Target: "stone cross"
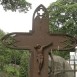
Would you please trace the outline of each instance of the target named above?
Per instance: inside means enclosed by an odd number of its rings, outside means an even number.
[[[30,77],[48,77],[48,53],[51,49],[54,50],[67,50],[74,49],[74,48],[76,45],[76,39],[74,37],[64,34],[53,34],[49,32],[49,17],[48,13],[46,9],[43,5],[39,5],[36,9],[33,15],[33,20],[32,31],[31,31],[28,33],[21,33],[23,32],[17,33],[12,33],[5,35],[2,39],[2,43],[8,47],[10,48],[19,49],[26,49],[30,51],[31,53],[31,57],[30,72]],[[42,10],[43,12],[41,15],[39,11]]]

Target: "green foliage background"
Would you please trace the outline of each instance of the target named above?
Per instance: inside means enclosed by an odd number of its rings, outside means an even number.
[[[31,3],[30,3],[25,0],[0,0],[0,3],[3,7],[5,11],[9,10],[14,11],[25,12],[26,13],[30,8],[31,10]]]
[[[1,42],[0,40],[0,75],[0,76],[5,77],[28,77],[29,71],[28,72],[29,68],[29,63],[30,55],[29,51],[25,50],[17,50],[6,48]],[[1,29],[0,32],[0,39],[5,35],[5,34]]]
[[[57,1],[49,5],[48,10],[50,19],[49,24],[49,29],[51,33],[59,33],[66,34],[64,33],[71,35],[75,37],[77,37],[77,1],[73,0],[57,0]],[[21,50],[20,51],[18,50],[10,49],[5,47],[5,46],[2,45],[1,40],[0,43],[0,76],[3,76],[4,74],[4,77],[28,77],[29,73],[28,75],[29,71],[29,61],[30,53],[26,50],[27,51]],[[27,12],[28,10],[31,6],[32,5],[25,0],[1,0],[0,2],[4,9],[7,10],[16,11],[18,10],[20,12]],[[69,52],[68,51],[60,52],[62,51],[58,52],[60,51],[54,51],[54,54],[64,57],[66,59],[68,59],[69,55],[68,56]],[[1,29],[0,32],[0,40],[5,34]]]
[[[49,22],[49,29],[51,33],[67,34],[68,34],[72,36],[77,37],[77,1],[75,0],[57,0],[57,1],[52,3],[52,4],[49,5],[48,9],[50,21]],[[55,52],[55,54],[56,54],[67,59],[69,56],[69,51],[65,51],[63,52]]]

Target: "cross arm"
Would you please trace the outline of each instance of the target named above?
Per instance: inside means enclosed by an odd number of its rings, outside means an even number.
[[[3,44],[7,47],[17,49],[28,49],[29,50],[31,45],[32,44],[30,44],[32,40],[31,41],[32,35],[31,37],[32,33],[25,33],[19,32],[21,33],[14,32],[16,33],[10,33],[4,36],[1,40]]]
[[[50,34],[50,41],[51,39],[53,43],[52,48],[52,50],[68,50],[75,49],[75,48],[77,44],[77,39],[75,37],[65,34]]]

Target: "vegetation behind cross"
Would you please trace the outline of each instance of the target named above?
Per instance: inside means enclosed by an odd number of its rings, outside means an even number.
[[[41,5],[37,7],[33,15],[33,24],[32,28],[33,27],[31,32],[27,33],[12,33],[8,34],[2,38],[2,40],[3,44],[7,46],[8,47],[16,49],[26,49],[30,50],[32,55],[31,56],[31,64],[30,73],[30,77],[48,77],[48,53],[51,49],[54,50],[67,50],[74,49],[74,48],[76,45],[76,39],[74,37],[64,34],[53,34],[51,33],[50,35],[49,30],[49,18],[48,13],[46,9],[43,5]],[[38,12],[39,10],[43,10],[44,13],[41,15],[41,19],[40,16]],[[37,16],[34,15],[38,14],[37,15]]]

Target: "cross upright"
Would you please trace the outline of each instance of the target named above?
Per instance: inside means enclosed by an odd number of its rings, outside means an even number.
[[[49,16],[47,11],[45,7],[42,4],[38,6],[35,11],[33,15],[33,20],[32,31],[31,31],[28,33],[21,33],[23,32],[17,33],[18,32],[8,34],[3,37],[2,39],[2,43],[8,47],[10,48],[19,49],[26,49],[30,51],[31,51],[31,57],[30,72],[30,77],[48,77],[48,53],[51,49],[54,50],[67,50],[74,49],[75,45],[76,47],[76,42],[77,42],[75,38],[71,36],[64,34],[53,34],[49,32]],[[43,12],[41,15],[39,12],[41,9]]]

